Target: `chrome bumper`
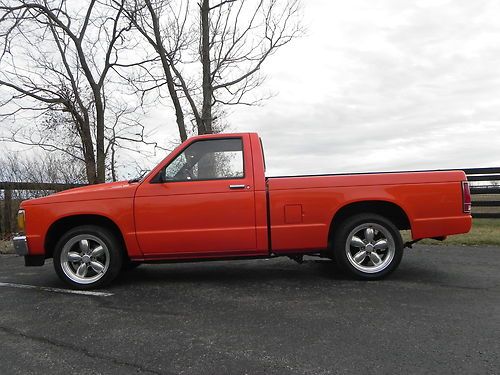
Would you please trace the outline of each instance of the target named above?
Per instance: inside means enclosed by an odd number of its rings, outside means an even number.
[[[12,239],[15,251],[18,255],[25,256],[29,255],[28,247],[27,242],[26,236],[22,235],[24,236],[16,236]]]

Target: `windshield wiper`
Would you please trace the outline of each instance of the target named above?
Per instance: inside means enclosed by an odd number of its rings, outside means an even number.
[[[138,177],[128,180],[128,183],[133,183],[140,182],[149,171],[150,170],[147,170],[145,171]]]

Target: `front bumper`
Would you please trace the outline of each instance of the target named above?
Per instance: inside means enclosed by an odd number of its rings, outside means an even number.
[[[29,255],[29,253],[26,236],[22,235],[17,235],[19,236],[16,236],[12,239],[15,251],[18,255],[25,256]]]

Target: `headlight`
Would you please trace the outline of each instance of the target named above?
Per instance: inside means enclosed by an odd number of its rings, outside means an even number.
[[[20,232],[24,232],[25,230],[25,211],[22,209],[21,208],[18,212],[17,217],[17,221],[18,229]]]

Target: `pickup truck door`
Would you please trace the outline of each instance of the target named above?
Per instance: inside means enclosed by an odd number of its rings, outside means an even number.
[[[145,258],[156,258],[211,257],[239,255],[256,255],[256,234],[254,184],[253,170],[249,136],[243,135],[239,137],[228,137],[194,140],[172,157],[153,179],[144,181],[138,188],[134,204],[137,239]]]

